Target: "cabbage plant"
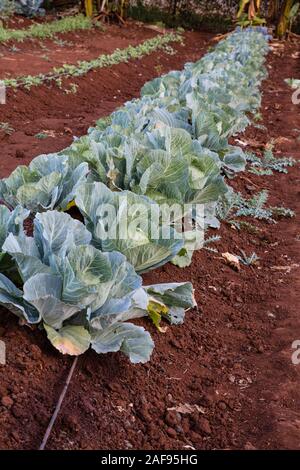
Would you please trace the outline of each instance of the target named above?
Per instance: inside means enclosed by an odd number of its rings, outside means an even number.
[[[19,317],[29,323],[43,326],[51,343],[63,354],[78,355],[84,353],[90,346],[99,353],[111,352],[121,350],[128,356],[133,363],[147,361],[150,357],[154,344],[150,334],[142,327],[129,322],[128,320],[152,314],[153,308],[175,324],[182,320],[185,309],[195,306],[192,287],[190,283],[155,286],[143,288],[141,278],[122,254],[115,251],[104,253],[90,244],[91,235],[84,225],[67,214],[55,211],[36,214],[33,237],[28,237],[23,234],[9,233],[1,250],[11,256],[17,266],[23,283],[22,288],[17,287],[6,275],[0,273],[0,302]]]
[[[71,160],[67,156],[54,154],[49,154],[45,155],[41,155],[32,160],[29,166],[18,166],[11,174],[8,178],[0,180],[0,198],[13,208],[20,205],[33,212],[39,212],[49,210],[56,208],[64,210],[68,208],[68,204],[73,200],[76,188],[85,180],[89,170],[87,163],[83,162],[74,167]]]
[[[203,204],[216,201],[227,189],[220,171],[221,163],[218,154],[203,147],[199,141],[193,140],[188,132],[184,129],[172,128],[162,123],[150,134],[146,134],[143,139],[138,138],[134,140],[118,138],[114,135],[114,147],[109,147],[105,138],[99,142],[90,142],[86,140],[75,143],[68,152],[73,159],[77,152],[81,154],[81,158],[89,162],[92,172],[89,179],[101,181],[112,190],[129,190],[137,194],[144,195],[160,204],[164,203],[171,204],[175,203],[182,204],[196,203]]]
[[[104,251],[118,251],[123,253],[139,274],[156,268],[171,260],[182,248],[183,242],[181,234],[175,231],[170,220],[164,223],[161,217],[159,205],[146,197],[137,195],[129,191],[113,192],[102,183],[86,183],[78,188],[75,197],[75,202],[85,219],[85,225],[92,234],[94,246]]]

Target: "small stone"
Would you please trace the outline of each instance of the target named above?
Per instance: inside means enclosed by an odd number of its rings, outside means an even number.
[[[123,423],[125,429],[129,429],[132,428],[132,424],[130,420],[125,420],[124,423],[124,425]]]
[[[7,396],[3,396],[1,400],[2,405],[8,408],[10,408],[14,403],[14,402],[11,397]]]
[[[79,441],[79,446],[81,447],[79,447],[81,450],[86,449],[88,449],[89,444],[83,439]]]
[[[182,347],[180,343],[175,339],[171,339],[169,342],[171,346],[175,347],[177,349],[181,349]]]
[[[108,382],[107,387],[111,392],[113,392],[118,393],[121,397],[122,395],[122,388],[120,384],[118,383],[109,383]]]
[[[64,419],[64,423],[68,429],[76,433],[80,430],[78,419],[76,417],[71,415],[66,415]]]
[[[141,395],[137,408],[137,412],[139,416],[143,421],[147,422],[151,422],[152,420],[152,418],[149,411],[149,405],[145,396],[143,395]]]
[[[200,444],[202,444],[202,436],[197,433],[193,431],[191,431],[189,435],[191,438],[193,443]]]
[[[275,316],[272,312],[267,312],[267,316],[270,318],[276,318],[276,314]]]
[[[208,435],[212,433],[209,421],[205,418],[201,416],[199,416],[195,422],[195,430]]]
[[[181,421],[181,416],[175,411],[169,411],[166,413],[165,420],[165,421],[169,426],[174,427],[178,425]]]
[[[223,410],[223,411],[227,409],[227,406],[225,402],[221,401],[218,403],[218,405],[219,409]]]
[[[166,431],[168,435],[172,438],[176,438],[177,437],[177,433],[176,432],[173,428],[169,427]]]
[[[167,398],[167,400],[170,401],[168,402],[172,404],[176,402],[173,397],[171,393],[168,393]]]

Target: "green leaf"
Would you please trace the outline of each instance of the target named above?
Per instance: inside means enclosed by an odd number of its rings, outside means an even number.
[[[184,248],[171,260],[172,264],[173,264],[181,268],[183,268],[187,267],[191,265],[193,252],[191,251],[189,251],[185,248]]]
[[[112,274],[111,266],[107,255],[103,253],[91,246],[80,246],[76,248],[73,248],[64,260],[62,268],[64,278],[63,285],[62,297],[64,301],[73,304],[78,304],[87,305],[94,301],[102,294],[105,300],[109,294],[109,285],[104,284],[112,279]]]
[[[101,331],[94,331],[92,334],[92,348],[98,353],[104,353],[121,351],[126,355],[127,355],[132,363],[144,363],[150,360],[150,357],[154,347],[153,341],[149,333],[143,328],[130,323],[116,323]]]
[[[14,207],[18,204],[18,200],[16,196],[19,188],[25,184],[33,183],[38,181],[39,177],[37,173],[31,171],[25,166],[18,166],[11,174],[8,178],[0,180],[0,199],[2,199]]]
[[[183,282],[185,283],[154,284],[156,285],[145,286],[145,289],[148,294],[164,303],[166,305],[172,307],[177,307],[192,308],[196,306],[196,302],[194,296],[193,287],[190,282]]]
[[[67,325],[58,330],[58,331],[48,325],[44,323],[44,327],[46,331],[49,340],[52,344],[60,353],[69,355],[73,356],[77,356],[82,354],[87,351],[90,345],[91,337],[88,331],[82,326]]]
[[[3,245],[3,251],[8,253],[15,261],[23,281],[24,282],[32,276],[38,273],[50,273],[50,268],[41,262],[40,258],[40,254],[37,246],[34,239],[30,237],[20,236],[16,236],[10,233]]]
[[[76,246],[89,244],[91,240],[91,235],[81,222],[75,220],[68,214],[62,213],[55,211],[48,211],[45,213],[40,213],[36,215],[34,226],[34,237],[42,255],[44,262],[48,262],[52,255],[63,257],[73,248]]]
[[[54,328],[60,329],[64,321],[70,318],[80,310],[79,306],[71,305],[61,301],[60,299],[62,290],[62,281],[59,276],[56,276],[52,274],[42,273],[33,276],[25,282],[23,289],[24,291],[24,299],[36,308],[45,322]]]
[[[34,212],[41,210],[53,209],[59,197],[59,191],[58,186],[61,181],[62,177],[59,173],[54,172],[41,178],[38,182],[34,183],[30,183],[19,187],[16,194],[16,198],[18,203]]]
[[[147,198],[132,193],[128,191],[112,192],[103,183],[83,184],[76,193],[76,204],[79,209],[86,219],[86,224],[93,235],[93,243],[105,252],[118,251],[124,254],[129,262],[134,266],[136,271],[140,273],[153,269],[169,261],[179,250],[183,243],[178,234],[168,224],[157,226],[159,222],[159,206]],[[169,234],[169,238],[163,236],[163,230]]]
[[[31,305],[26,302],[23,298],[23,292],[16,287],[7,277],[0,273],[0,304],[4,305],[7,308],[20,318],[25,319],[29,323],[38,323],[41,321],[41,317],[38,311]]]

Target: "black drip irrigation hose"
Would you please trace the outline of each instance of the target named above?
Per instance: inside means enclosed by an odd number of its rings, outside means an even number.
[[[73,361],[71,368],[68,375],[63,389],[59,397],[56,407],[52,416],[49,423],[43,438],[43,440],[39,448],[39,450],[45,450],[47,443],[56,420],[61,409],[62,404],[66,394],[72,378],[75,369],[78,361],[78,355]]]

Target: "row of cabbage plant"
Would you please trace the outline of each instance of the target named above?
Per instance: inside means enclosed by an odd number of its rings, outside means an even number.
[[[0,208],[0,302],[28,323],[42,325],[53,345],[61,352],[76,355],[84,352],[91,346],[98,354],[121,350],[135,363],[149,360],[154,345],[149,332],[128,320],[148,315],[158,327],[163,317],[175,324],[182,323],[186,310],[195,306],[193,288],[190,282],[143,286],[140,274],[158,267],[171,260],[181,266],[189,265],[194,248],[199,248],[199,235],[209,226],[218,227],[215,211],[219,199],[229,190],[224,177],[231,177],[246,166],[242,150],[229,144],[227,139],[249,125],[249,116],[260,107],[259,84],[266,74],[263,64],[268,47],[266,31],[262,29],[244,31],[236,31],[198,62],[186,65],[183,71],[170,73],[148,83],[143,87],[141,98],[127,103],[107,118],[100,120],[87,136],[75,140],[71,146],[58,154],[41,155],[33,160],[29,166],[20,166],[7,178],[0,180],[0,197],[4,203]],[[24,220],[33,217],[33,237],[24,232]],[[78,212],[79,221],[67,213],[73,205]],[[182,219],[189,217],[190,225],[182,231]]]

